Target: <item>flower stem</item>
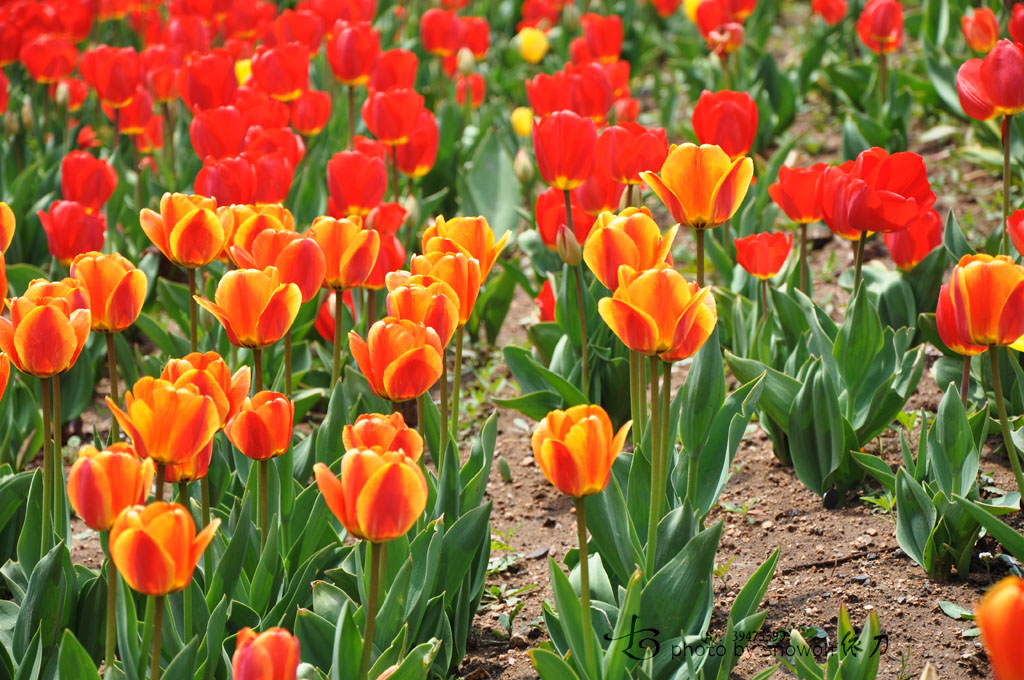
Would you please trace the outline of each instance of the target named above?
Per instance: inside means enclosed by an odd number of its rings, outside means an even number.
[[[198,351],[198,316],[197,303],[195,298],[197,291],[197,277],[195,268],[186,268],[187,273],[189,290],[190,318],[190,347],[192,352]]]
[[[334,332],[334,338],[331,389],[340,381],[340,360],[342,337],[342,320],[343,290],[335,290],[334,321],[335,325]]]
[[[106,333],[106,339],[109,371],[110,391],[110,397],[113,402],[117,403],[119,400],[119,390],[117,374],[116,353],[114,338],[113,333]],[[110,440],[115,443],[119,438],[119,425],[117,419],[111,414]]]
[[[43,549],[48,552],[52,542],[53,488],[54,467],[52,444],[51,401],[51,388],[52,378],[41,378],[42,396],[43,442],[43,484],[42,499],[43,511],[41,532]]]
[[[696,255],[697,277],[697,282],[699,287],[704,287],[705,273],[704,268],[705,264],[704,260],[705,242],[705,231],[702,229],[697,229],[695,233],[696,243]]]
[[[671,371],[672,363],[662,362],[663,370],[663,380],[661,394],[661,449],[659,453],[662,459],[661,464],[661,476],[656,490],[659,497],[659,521],[663,510],[666,493],[667,474],[669,467],[670,454],[674,448],[674,443],[670,435],[670,402],[672,397],[671,392]],[[696,479],[696,470],[692,467],[694,463],[692,457],[689,462],[691,466],[690,470],[692,479]],[[695,499],[696,489],[694,488],[690,498]]]
[[[440,417],[439,440],[437,467],[439,481],[443,472],[446,444],[448,440],[448,425],[449,411],[447,363],[447,348],[442,349],[442,372],[439,389],[440,395]]]
[[[260,525],[261,529],[260,544],[261,550],[265,547],[269,528],[268,495],[269,460],[261,460],[259,463],[259,492],[260,514]]]
[[[631,434],[634,453],[638,451],[640,437],[642,436],[642,429],[638,430],[640,421],[639,408],[639,397],[638,393],[640,389],[639,364],[639,354],[635,351],[629,348],[630,395],[631,417],[634,423]]]
[[[355,117],[356,113],[355,108],[355,87],[350,84],[347,88],[348,118],[348,147],[350,150],[354,148],[354,142],[356,122]]]
[[[164,464],[157,462],[156,465],[157,472],[156,473],[156,501],[161,502],[164,500],[165,483],[165,476],[166,472]]]
[[[1003,235],[1000,252],[1004,254],[1009,254],[1007,222],[1010,212],[1011,164],[1012,114],[1003,117],[1003,132],[1002,136],[1003,146],[1003,194],[1002,199]]]
[[[375,626],[376,611],[378,604],[381,564],[381,545],[377,543],[370,543],[371,566],[370,571],[370,583],[367,595],[368,599],[365,611],[365,623],[362,653],[358,680],[366,680],[369,672]]]
[[[59,376],[55,376],[52,380],[53,413],[52,422],[53,448],[53,463],[52,474],[54,510],[53,531],[62,542],[65,538],[63,534],[65,524],[66,506],[63,497],[65,491],[62,483],[63,479],[62,430],[61,399],[60,382]]]
[[[964,356],[962,374],[959,392],[962,404],[966,409],[968,401],[968,396],[970,385],[971,357],[969,356]]]
[[[657,541],[657,529],[660,518],[661,506],[660,497],[657,492],[658,486],[658,480],[661,476],[661,419],[658,391],[658,358],[652,355],[649,359],[650,371],[651,439],[650,457],[651,461],[651,486],[647,544],[646,548],[645,575],[648,580],[653,576],[655,565],[655,557]]]
[[[184,637],[186,644],[191,640],[193,633],[193,622],[191,592],[191,577],[188,583],[182,592],[183,600],[183,627]]]
[[[152,648],[150,662],[150,680],[159,680],[161,671],[160,665],[162,629],[163,624],[164,602],[164,596],[154,596],[154,615],[152,644]]]
[[[596,673],[600,665],[593,642],[594,634],[592,618],[589,574],[586,514],[584,497],[578,497],[573,499],[576,510],[578,544],[579,548],[580,592],[586,667],[592,672]]]
[[[867,236],[867,232],[861,232],[861,236],[858,240],[856,254],[853,295],[855,295],[859,292],[862,280],[862,268],[864,256],[865,244]]]
[[[400,185],[398,164],[397,155],[397,145],[391,144],[391,178],[392,190],[391,192],[393,200],[396,203],[400,201]]]
[[[575,277],[577,304],[580,327],[581,340],[582,380],[582,389],[585,399],[589,400],[589,394],[590,376],[588,350],[587,327],[587,322],[583,297],[584,293],[583,282],[583,270],[582,263],[575,265]]]
[[[460,402],[461,373],[463,352],[463,346],[465,327],[461,325],[456,332],[455,359],[453,378],[452,403],[452,412],[451,425],[452,435],[458,442],[459,430]]]
[[[768,299],[768,287],[767,280],[763,279],[761,281],[761,290],[762,306],[763,318],[767,324],[769,314]]]
[[[879,113],[881,113],[881,108],[885,105],[888,91],[888,70],[887,57],[885,53],[881,52],[879,56],[878,91]]]
[[[253,378],[254,394],[263,390],[262,350],[259,348],[255,348],[252,350],[253,358]]]
[[[292,394],[292,340],[290,331],[285,333],[284,338],[284,356],[285,378],[285,383],[284,387],[286,396],[290,399]]]
[[[376,289],[369,288],[366,292],[366,303],[364,311],[367,331],[368,332],[370,328],[376,321],[377,306],[376,303]]]
[[[116,566],[112,560],[108,559],[107,564],[108,571],[106,625],[105,654],[105,667],[109,669],[113,668],[116,651],[116,614],[118,574]]]
[[[201,504],[201,508],[203,527],[209,526],[211,520],[210,507],[210,495],[209,476],[205,475],[200,481]],[[212,550],[206,550],[203,554],[203,570],[207,578],[212,574],[213,566]]]
[[[802,222],[799,226],[800,246],[800,289],[805,293],[809,294],[808,285],[808,280],[809,276],[807,258],[807,224]]]
[[[1002,391],[999,368],[998,354],[994,348],[989,350],[991,365],[993,388],[996,400],[1004,442],[1016,482],[1020,491],[1024,494],[1024,472],[1022,472],[1021,465],[1016,448],[1013,442]]]

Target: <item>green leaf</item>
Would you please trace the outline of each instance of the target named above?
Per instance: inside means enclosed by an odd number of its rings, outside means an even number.
[[[224,594],[231,596],[238,581],[238,575],[241,570],[252,527],[248,501],[239,513],[238,519],[225,551],[218,563],[207,590],[206,600],[207,608],[211,610]]]
[[[441,641],[435,638],[412,649],[395,671],[389,676],[389,680],[419,680],[426,677],[429,669],[441,645]]]
[[[801,482],[818,495],[824,495],[826,479],[840,466],[846,444],[844,433],[846,429],[840,409],[838,397],[830,376],[821,359],[814,359],[803,386],[793,400],[788,420],[790,451],[795,471]]]
[[[195,674],[197,650],[199,646],[199,635],[192,639],[190,643],[181,649],[161,675],[162,680],[194,680]]]
[[[644,614],[644,625],[676,636],[680,631],[691,633],[703,608],[702,603],[707,596],[707,589],[712,577],[714,559],[723,526],[721,521],[697,534],[673,559],[650,578],[643,591],[641,609]]]
[[[322,669],[327,670],[331,668],[335,629],[333,624],[312,611],[305,609],[300,609],[295,618],[294,633],[300,643],[301,660]]]
[[[926,546],[936,521],[936,511],[931,499],[922,487],[901,468],[896,477],[897,527],[896,536],[900,547],[923,568],[929,570],[929,565],[926,556]]]
[[[996,539],[1009,553],[1019,560],[1024,560],[1024,536],[994,516],[981,505],[971,501],[961,496],[954,496],[953,500],[962,507]]]
[[[946,615],[955,620],[974,620],[975,618],[973,611],[960,606],[952,602],[946,601],[939,601],[938,605],[940,608]]]
[[[56,644],[61,630],[70,624],[72,609],[77,598],[75,573],[66,544],[60,543],[52,548],[38,563],[32,571],[24,599],[21,604],[14,630],[12,650],[15,658],[22,658],[26,652],[33,635],[38,631],[40,635],[40,642],[44,652]]]
[[[802,386],[799,381],[758,361],[742,358],[725,350],[724,355],[726,363],[732,372],[741,383],[751,382],[763,374],[765,375],[765,383],[758,405],[766,411],[770,417],[785,428],[789,421],[789,415],[794,401]]]
[[[579,676],[575,672],[572,667],[554,652],[541,648],[530,650],[529,654],[534,668],[543,680],[579,680]]]
[[[710,428],[725,400],[726,393],[725,380],[721,351],[716,327],[702,348],[698,351],[691,364],[683,390],[683,404],[679,426],[684,450],[692,455],[700,455],[710,433]]]
[[[61,641],[58,659],[58,679],[63,680],[99,680],[100,677],[92,660],[88,653],[70,630],[65,630]]]
[[[958,222],[952,209],[951,209],[945,222],[944,228],[943,243],[945,247],[954,260],[958,261],[965,255],[972,255],[976,252],[968,243]]]
[[[499,141],[494,131],[490,130],[484,136],[465,173],[460,173],[458,183],[461,202],[460,214],[473,215],[478,214],[486,217],[497,238],[518,226],[519,219],[516,209],[521,200],[520,185],[515,173],[512,160]]]
[[[869,474],[882,484],[889,493],[895,493],[896,476],[891,469],[879,456],[871,454],[858,452],[852,452],[852,456],[855,462],[859,465]]]
[[[332,654],[333,662],[330,669],[330,680],[357,680],[362,646],[361,634],[354,620],[351,609],[352,605],[351,601],[346,601],[342,607],[336,623]]]

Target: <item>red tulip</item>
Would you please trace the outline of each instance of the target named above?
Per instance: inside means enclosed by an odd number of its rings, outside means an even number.
[[[557,72],[553,74],[540,73],[531,79],[527,80],[525,84],[528,102],[535,115],[543,118],[557,111],[569,109],[569,78],[565,72]]]
[[[286,9],[277,16],[263,37],[264,44],[268,46],[278,46],[296,42],[303,45],[307,51],[312,55],[318,52],[323,39],[324,25],[322,18],[315,13],[307,10]]]
[[[414,53],[408,50],[397,48],[381,52],[372,70],[369,83],[369,89],[376,91],[386,90],[394,88],[403,89],[414,89],[418,65],[418,59]]]
[[[5,111],[8,105],[9,97],[9,80],[0,68],[0,112]]]
[[[617,61],[621,53],[623,38],[623,26],[622,19],[617,15],[603,16],[589,12],[581,17],[581,23],[583,31],[583,38],[591,58],[607,63]]]
[[[117,185],[117,173],[109,163],[83,151],[72,151],[61,161],[61,193],[66,200],[79,202],[89,212],[99,212],[110,197]]]
[[[298,639],[282,628],[271,628],[259,634],[247,627],[241,630],[236,637],[236,648],[232,661],[232,677],[236,680],[295,680],[300,660],[300,644]]]
[[[273,47],[259,46],[252,58],[252,74],[256,84],[275,99],[288,102],[297,98],[308,88],[309,52],[301,43],[293,42]]]
[[[225,427],[225,433],[233,445],[245,456],[254,460],[267,460],[281,455],[287,451],[290,445],[294,418],[294,403],[285,395],[270,391],[260,391],[251,398],[246,398],[240,410]]]
[[[410,89],[392,89],[385,91],[374,91],[364,103],[362,109],[362,119],[372,134],[381,142],[390,145],[404,144],[412,133],[424,103],[423,96]]]
[[[200,158],[212,157],[218,159],[238,155],[242,151],[245,132],[241,114],[234,106],[225,106],[197,111],[189,127],[189,134],[193,149]]]
[[[244,204],[252,202],[255,180],[252,165],[243,156],[230,156],[220,159],[209,157],[205,158],[203,167],[197,174],[193,187],[200,195],[212,197],[219,205]]]
[[[668,153],[667,137],[663,128],[657,128],[649,130],[636,123],[621,123],[604,129],[597,142],[597,157],[608,157],[611,175],[616,181],[632,185],[642,185],[643,181],[638,174],[644,171],[656,171],[660,169]]]
[[[144,49],[140,56],[140,60],[145,81],[155,101],[163,103],[172,101],[178,97],[176,86],[177,73],[183,62],[183,58],[179,52],[163,45],[153,45]]]
[[[693,116],[694,131],[700,144],[714,144],[719,146],[733,159],[746,155],[750,150],[757,134],[758,122],[758,111],[756,103],[747,93],[725,90],[715,93],[705,90],[701,95],[694,109]]]
[[[968,14],[961,15],[961,28],[968,45],[977,52],[987,52],[994,47],[999,37],[999,24],[993,11],[987,7],[972,9]]]
[[[737,261],[747,272],[759,279],[766,280],[775,277],[785,264],[792,248],[793,239],[792,234],[777,232],[771,233],[764,232],[752,234],[746,237],[734,239]]]
[[[555,322],[555,300],[554,291],[550,279],[545,279],[539,294],[533,301],[536,306],[540,322]]]
[[[478,73],[473,73],[467,76],[459,76],[456,82],[456,103],[463,107],[465,103],[467,90],[470,92],[470,107],[474,109],[478,109],[483,102],[485,91],[485,82],[483,77]]]
[[[83,77],[96,91],[102,103],[115,108],[127,105],[134,95],[136,88],[141,82],[141,65],[138,53],[131,47],[117,48],[106,45],[101,45],[83,54],[80,67]]]
[[[769,186],[768,191],[773,200],[791,220],[802,225],[822,220],[822,211],[820,195],[820,180],[828,166],[824,163],[818,163],[808,168],[791,168],[787,166],[780,167],[777,181]]]
[[[211,41],[210,33],[202,18],[194,14],[179,14],[170,16],[162,32],[161,42],[186,54],[195,53],[204,54],[210,51]]]
[[[676,12],[682,3],[682,0],[649,0],[651,5],[660,17],[667,18]]]
[[[422,14],[419,25],[420,39],[427,53],[438,56],[446,56],[454,54],[459,46],[459,25],[457,15],[452,11],[447,11],[437,8],[430,8]]]
[[[574,190],[577,199],[586,212],[595,217],[604,211],[618,211],[625,185],[615,180],[612,176],[606,160],[596,160],[593,170],[585,182]]]
[[[365,340],[352,330],[349,335],[350,351],[360,370],[366,378],[372,391],[381,398],[393,401],[403,401],[416,398],[431,388],[443,374],[442,347],[435,331],[423,324],[387,317],[371,325]]]
[[[911,223],[906,229],[896,232],[882,234],[891,257],[899,269],[903,271],[908,271],[912,269],[943,241],[943,227],[941,219],[937,211],[933,209],[929,209],[922,212],[918,219]]]
[[[1012,242],[1018,253],[1024,253],[1024,210],[1016,210],[1006,219],[1006,230],[1009,235]]]
[[[1024,3],[1018,2],[1014,4],[1011,17],[1008,24],[1008,30],[1013,42],[1020,43],[1024,42]]]
[[[318,134],[326,125],[330,118],[331,110],[331,99],[328,93],[314,90],[309,90],[291,102],[291,115],[292,125],[298,133],[308,137]]]
[[[437,156],[440,137],[440,133],[436,118],[431,111],[425,109],[420,112],[415,124],[406,142],[396,147],[396,156],[398,168],[401,173],[411,178],[420,178],[433,168]]]
[[[566,65],[566,72],[569,77],[569,108],[581,116],[589,117],[597,123],[603,123],[612,105],[613,99],[612,87],[607,73],[602,66],[596,63],[589,63],[577,66],[572,64]]]
[[[183,101],[192,110],[213,108],[227,106],[233,103],[238,87],[233,60],[225,50],[215,50],[205,54],[193,54],[177,74],[177,89]]]
[[[0,317],[0,350],[22,373],[42,378],[48,378],[67,371],[74,365],[81,353],[90,333],[91,317],[85,289],[74,279],[52,282],[36,279],[31,282],[22,297],[9,299],[10,318]]]
[[[294,168],[305,155],[305,145],[300,135],[296,134],[290,129],[286,127],[271,128],[255,125],[249,127],[245,132],[244,150],[250,159],[268,155],[281,154]]]
[[[91,214],[85,206],[74,201],[59,200],[52,203],[48,212],[36,211],[46,236],[50,253],[61,264],[67,267],[77,255],[92,251],[100,251],[104,244],[106,229],[106,217],[102,214]]]
[[[251,160],[253,167],[255,182],[252,201],[256,203],[283,203],[287,197],[295,174],[295,165],[282,153],[265,155]]]
[[[350,23],[340,20],[334,26],[325,46],[327,58],[335,78],[341,83],[349,86],[366,85],[369,81],[380,51],[380,45],[378,33],[369,22]]]
[[[238,89],[233,105],[237,109],[242,113],[245,128],[256,126],[266,129],[286,128],[289,124],[290,118],[290,109],[288,105],[271,97],[263,91],[255,87],[243,86]]]
[[[559,111],[534,125],[533,143],[539,171],[544,181],[552,187],[562,190],[571,190],[582,184],[589,175],[593,165],[597,138],[597,131],[593,121],[582,117],[570,111]]]
[[[22,46],[19,56],[21,62],[34,80],[41,83],[52,83],[70,74],[74,68],[78,59],[78,52],[73,43],[66,38],[52,34],[44,34],[36,37]]]
[[[553,187],[538,194],[535,205],[535,220],[542,240],[549,249],[556,250],[556,241],[558,232],[560,228],[567,225],[566,210],[563,192]],[[578,243],[584,244],[594,223],[594,219],[580,204],[575,192],[571,194],[571,207],[575,237]]]
[[[983,345],[976,345],[960,333],[952,296],[949,284],[943,284],[940,289],[936,312],[936,326],[941,340],[949,349],[962,356],[974,356],[982,353],[988,348]]]
[[[812,0],[812,11],[822,17],[828,26],[834,26],[845,18],[848,10],[848,5],[847,0]]]
[[[856,26],[859,37],[866,46],[875,53],[884,54],[896,51],[900,46],[903,38],[904,22],[902,5],[899,0],[869,0],[862,10]]]
[[[153,117],[153,103],[147,89],[140,84],[136,89],[134,97],[123,107],[116,109],[104,106],[103,110],[111,120],[116,120],[117,128],[121,134],[133,136],[142,134]]]
[[[966,61],[959,69],[957,75],[957,89],[961,105],[968,116],[980,120],[987,120],[997,116],[1011,115],[1024,111],[1024,46],[1008,40],[1000,40],[984,59],[976,58]]]
[[[484,59],[490,47],[490,26],[486,18],[475,16],[459,17],[459,42],[460,46],[468,48],[477,60]]]
[[[381,159],[356,151],[343,151],[334,154],[327,164],[327,185],[333,207],[332,214],[340,213],[340,217],[351,215],[365,215],[382,200],[386,192],[388,183],[386,166]]]
[[[316,241],[308,236],[303,236],[293,231],[266,228],[256,234],[248,249],[241,246],[232,246],[230,250],[232,259],[240,268],[264,269],[270,266],[276,267],[280,273],[282,282],[295,283],[299,288],[303,303],[308,302],[316,296],[323,284],[326,271],[326,263],[323,251]]]

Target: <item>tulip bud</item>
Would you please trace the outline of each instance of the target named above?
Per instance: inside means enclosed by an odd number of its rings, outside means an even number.
[[[26,98],[23,102],[21,110],[21,120],[23,128],[27,131],[32,131],[34,128],[34,114],[32,105],[30,99]]]
[[[315,667],[307,663],[301,663],[297,669],[296,680],[316,680],[318,676],[316,675]]]
[[[54,94],[54,98],[57,105],[63,109],[68,107],[70,99],[70,92],[67,83],[62,81],[57,86]]]
[[[528,63],[535,64],[541,61],[546,54],[549,48],[548,40],[544,32],[536,28],[530,27],[526,27],[521,30],[516,38],[519,53],[522,59]]]
[[[575,266],[579,264],[582,259],[582,252],[578,241],[574,233],[565,225],[560,225],[556,238],[556,246],[558,254],[563,261],[570,266]]]
[[[527,184],[531,183],[535,176],[535,170],[533,162],[527,153],[523,149],[519,149],[516,154],[513,165],[515,174],[520,183]]]
[[[574,34],[579,30],[581,14],[578,6],[574,3],[566,3],[563,9],[561,25],[566,32],[570,34]]]
[[[415,196],[408,195],[402,199],[401,203],[406,212],[403,222],[403,226],[410,226],[415,229],[420,223],[420,209],[418,201]]]
[[[386,669],[378,676],[376,680],[385,680],[394,674],[397,669],[397,665],[392,665]]]
[[[458,74],[462,76],[467,76],[475,71],[476,67],[476,60],[471,50],[467,47],[461,47],[458,51],[456,59],[457,69]]]
[[[8,111],[3,113],[3,130],[7,136],[13,136],[19,132],[19,122],[18,117],[13,111]]]
[[[532,132],[533,122],[533,111],[528,107],[521,106],[514,109],[510,117],[511,124],[516,135],[524,139],[529,138]]]

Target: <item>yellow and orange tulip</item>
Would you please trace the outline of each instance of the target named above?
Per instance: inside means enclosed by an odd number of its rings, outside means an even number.
[[[89,336],[91,319],[86,292],[73,278],[51,283],[40,279],[31,282],[22,297],[7,300],[11,310],[10,318],[0,318],[0,348],[22,373],[42,378],[49,378],[69,370],[77,360]]]
[[[388,315],[398,318],[425,324],[436,332],[443,348],[448,345],[459,323],[459,312],[458,297],[446,283],[436,280],[428,284],[417,282],[427,277],[409,276],[403,285],[399,285],[390,290],[387,299]],[[388,280],[389,284],[400,279],[389,274]]]
[[[565,410],[553,410],[538,424],[533,433],[531,442],[536,462],[549,482],[566,495],[576,498],[601,492],[608,484],[612,464],[622,450],[632,422],[628,422],[615,432],[605,410],[598,405],[578,405]]]
[[[67,492],[71,506],[88,526],[97,531],[107,531],[112,528],[118,515],[126,508],[146,503],[155,473],[153,461],[149,459],[141,460],[132,446],[124,442],[117,442],[101,452],[92,446],[84,446],[79,451],[78,457],[68,473]]]
[[[374,230],[365,228],[360,218],[337,219],[323,216],[315,219],[307,234],[317,242],[323,252],[326,265],[326,272],[323,285],[336,291],[361,286],[373,271],[380,248],[380,235]]]
[[[297,668],[300,662],[300,641],[283,628],[271,628],[259,634],[246,626],[236,635],[236,648],[232,661],[232,680],[295,680]]]
[[[746,194],[753,176],[753,161],[746,157],[731,159],[726,152],[716,145],[683,144],[670,151],[658,175],[647,170],[640,175],[662,201],[678,224],[695,229],[713,228],[729,220],[738,209]]]
[[[419,461],[423,452],[423,440],[419,432],[407,425],[401,413],[395,412],[387,415],[381,414],[361,414],[352,425],[347,425],[343,428],[342,439],[346,450],[374,448],[390,452],[402,452],[414,461]]]
[[[214,301],[196,297],[197,302],[215,316],[223,325],[229,340],[233,345],[250,348],[264,348],[279,340],[289,330],[297,315],[302,301],[300,289],[296,284],[283,282],[277,267],[269,267],[263,270],[250,269],[228,271],[218,284]]]
[[[510,237],[507,231],[495,244],[494,233],[485,217],[457,217],[446,221],[443,216],[439,216],[433,225],[427,227],[422,236],[423,254],[438,252],[445,254],[452,253],[460,253],[475,259],[479,262],[481,281],[485,281],[498,257]]]
[[[397,402],[415,398],[421,395],[437,382],[443,373],[443,349],[436,331],[423,324],[387,317],[376,322],[370,329],[365,340],[353,331],[349,335],[351,353],[374,393],[386,400]]]
[[[459,303],[459,327],[464,326],[468,321],[480,291],[483,280],[479,261],[462,253],[449,253],[433,252],[429,254],[413,256],[410,266],[412,275],[427,276],[445,283],[456,293]]]
[[[93,331],[113,333],[123,331],[134,323],[140,314],[146,297],[148,286],[146,275],[127,259],[117,253],[106,254],[93,251],[79,255],[73,261],[70,268],[70,275],[78,281],[87,292],[91,314],[91,326]]]
[[[1024,665],[1021,664],[1020,633],[1024,624],[1024,580],[1018,577],[1010,576],[1000,581],[988,591],[976,611],[976,620],[981,632],[982,640],[997,680],[1024,680]]]
[[[323,463],[315,464],[314,469],[317,484],[328,506],[349,533],[354,537],[376,543],[385,542],[406,534],[425,510],[427,498],[427,485],[424,475],[416,463],[402,453],[387,452],[371,449],[352,449],[345,454],[341,462],[341,478],[336,477]]]
[[[209,443],[220,426],[217,408],[210,397],[202,395],[194,385],[177,386],[169,381],[146,376],[140,379],[125,396],[124,411],[108,397],[106,401],[111,411],[142,457],[152,458],[156,463],[167,465],[185,463]]]
[[[168,193],[163,196],[160,203],[160,214],[145,208],[140,213],[140,225],[150,239],[171,262],[186,268],[196,268],[210,263],[221,254],[227,241],[231,216],[224,212],[218,213],[215,199],[200,196]]]
[[[962,338],[970,344],[989,346],[1003,346],[1012,345],[1024,336],[1024,314],[1020,313],[1024,305],[1024,268],[1016,264],[1006,255],[995,256],[979,254],[963,256],[954,269],[950,287],[957,327]]]
[[[656,355],[666,362],[682,360],[695,354],[711,335],[717,323],[717,309],[709,287],[700,288],[696,283],[687,282],[679,272],[667,267],[638,272],[627,266],[619,268],[619,285],[612,296],[600,299],[597,310],[610,328],[628,348],[646,355]]]
[[[295,284],[299,287],[303,302],[308,302],[316,296],[323,285],[326,272],[326,261],[322,250],[315,239],[287,230],[264,229],[255,236],[247,250],[240,246],[231,246],[231,259],[241,268],[263,269],[272,265],[278,269],[283,281]]]
[[[0,253],[5,253],[10,245],[14,235],[16,224],[14,213],[7,203],[0,201]]]
[[[252,397],[244,400],[241,410],[231,419],[224,431],[230,441],[244,455],[253,460],[266,460],[284,454],[290,446],[294,417],[294,404],[289,398],[280,393],[265,390],[257,393]]]
[[[663,236],[647,208],[628,208],[617,216],[610,213],[601,213],[583,247],[583,259],[594,274],[612,292],[617,288],[619,266],[626,265],[638,271],[654,268],[665,263],[671,264],[671,247],[678,228],[676,224]]]
[[[217,352],[211,351],[204,353],[191,353],[180,359],[171,359],[161,372],[160,379],[172,382],[177,389],[192,384],[200,394],[209,397],[216,407],[221,430],[238,411],[249,393],[251,381],[251,374],[249,366],[243,366],[232,375],[227,364]]]
[[[180,591],[188,585],[199,559],[211,540],[220,523],[216,518],[197,535],[191,515],[184,507],[175,503],[155,502],[146,506],[138,505],[127,508],[118,517],[111,530],[109,541],[111,558],[122,576],[132,589],[144,595],[159,596]]]
[[[229,223],[225,249],[227,255],[238,267],[247,267],[235,258],[234,250],[251,251],[253,242],[258,235],[266,230],[295,232],[294,217],[290,211],[278,204],[238,204],[221,208],[220,212],[225,221]]]

